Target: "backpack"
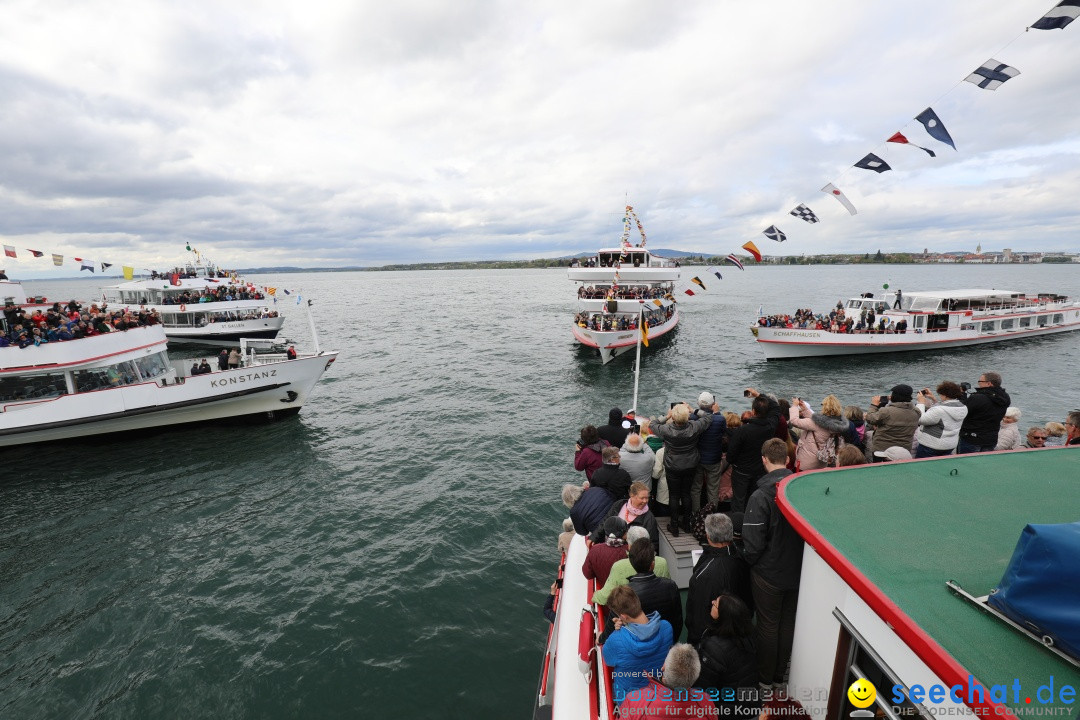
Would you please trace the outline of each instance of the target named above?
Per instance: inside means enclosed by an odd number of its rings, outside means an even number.
[[[838,467],[838,455],[840,450],[845,444],[842,438],[838,434],[834,434],[825,442],[824,446],[818,446],[815,454],[818,460],[826,467]]]

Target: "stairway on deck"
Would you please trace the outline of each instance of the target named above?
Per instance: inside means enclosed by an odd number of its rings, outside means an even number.
[[[694,565],[701,553],[702,547],[690,532],[681,532],[679,537],[673,537],[666,528],[668,518],[658,518],[660,537],[660,554],[667,562],[671,578],[675,581],[680,589],[687,589]]]

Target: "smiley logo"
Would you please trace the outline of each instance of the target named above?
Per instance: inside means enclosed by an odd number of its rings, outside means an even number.
[[[852,705],[863,710],[873,704],[876,697],[876,689],[873,684],[863,678],[858,678],[849,688],[847,694],[849,700]]]

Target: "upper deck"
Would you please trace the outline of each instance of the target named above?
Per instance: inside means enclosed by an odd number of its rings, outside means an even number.
[[[988,312],[999,312],[1008,311],[1019,313],[1068,304],[1070,299],[1066,296],[1049,293],[1033,295],[1011,290],[977,289],[960,289],[944,291],[918,291],[907,293],[901,292],[901,306],[899,310],[907,313]],[[895,312],[896,291],[878,296],[850,298],[844,308],[849,311],[873,310],[878,314]]]
[[[615,273],[618,272],[620,282],[672,282],[680,278],[680,269],[677,261],[655,255],[643,248],[636,247],[602,249],[594,256],[580,260],[578,266],[571,266],[568,270],[568,276],[570,280],[595,283],[615,280]]]
[[[946,684],[965,683],[969,674],[985,686],[1004,685],[1010,688],[1005,704],[1021,715],[1034,706],[1024,702],[1053,677],[1057,687],[1080,684],[1080,672],[1027,637],[953,594],[944,583],[952,579],[972,595],[981,596],[998,586],[1025,525],[1076,522],[1080,499],[1080,448],[1053,449],[956,456],[930,460],[819,471],[795,476],[782,487],[779,502],[785,515],[813,549]],[[1016,703],[1011,689],[1018,679],[1021,690]],[[1062,707],[1055,692],[1055,702],[1043,707]]]

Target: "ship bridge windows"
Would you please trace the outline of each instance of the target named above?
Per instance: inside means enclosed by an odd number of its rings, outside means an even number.
[[[155,378],[164,374],[170,369],[166,353],[163,351],[147,356],[138,358],[134,361],[141,377],[144,380]]]
[[[67,394],[68,390],[64,373],[44,373],[0,378],[0,403],[9,402],[17,402],[58,397]]]
[[[134,383],[140,381],[135,364],[131,361],[126,361],[109,366],[74,371],[75,386],[78,392],[86,392],[117,387]]]

